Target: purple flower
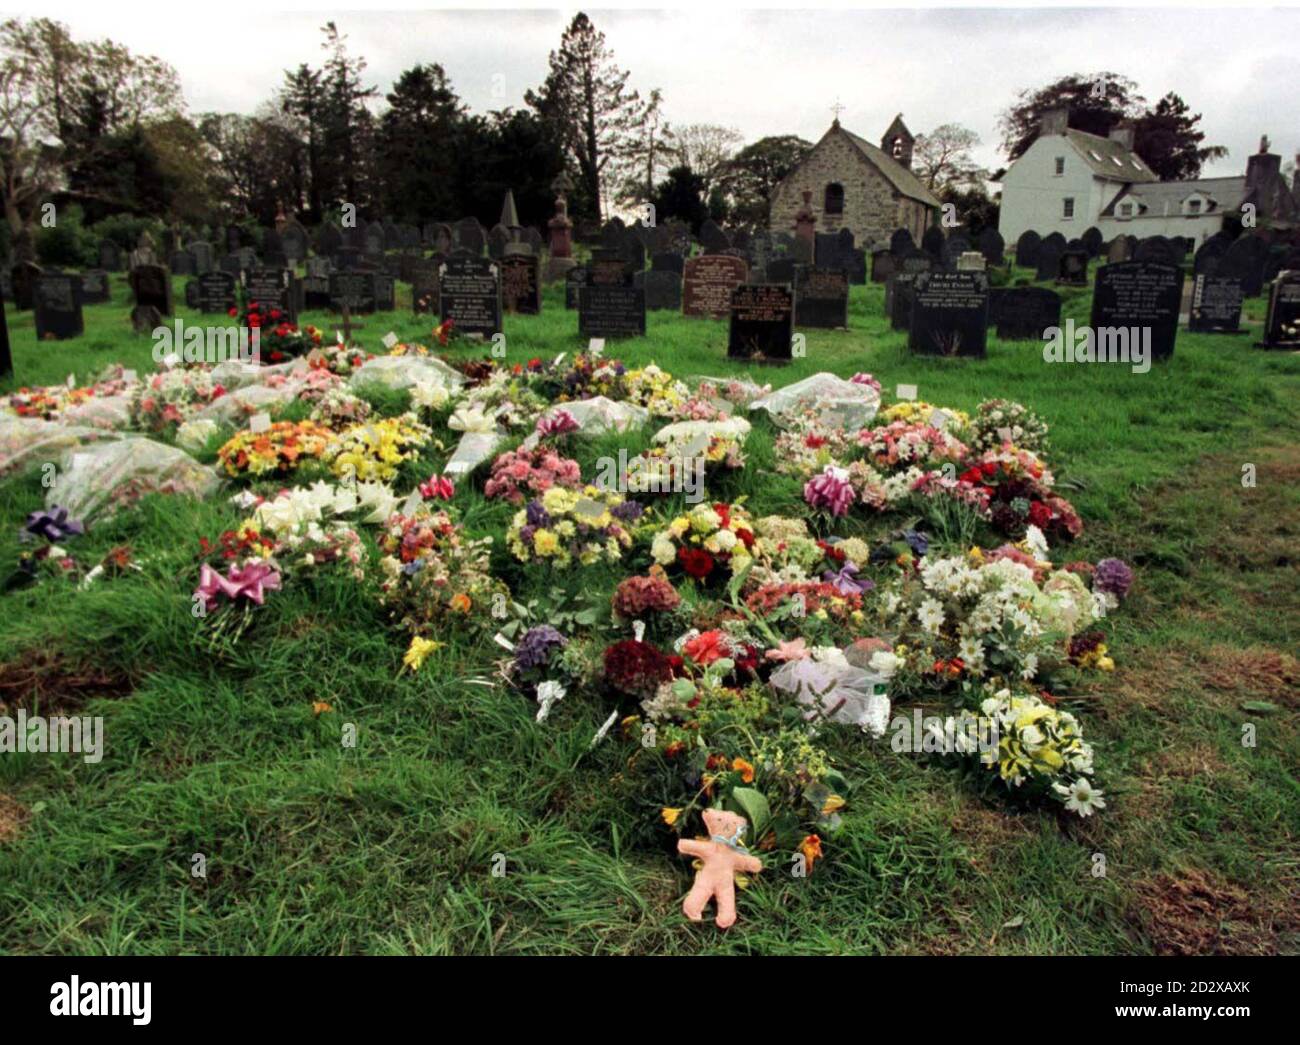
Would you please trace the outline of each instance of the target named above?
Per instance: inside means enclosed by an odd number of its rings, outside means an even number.
[[[70,518],[68,510],[56,505],[48,510],[41,510],[30,514],[20,535],[21,539],[26,540],[33,536],[42,537],[53,544],[70,537],[84,534],[84,527],[81,522]]]
[[[528,630],[520,639],[515,648],[515,664],[517,669],[524,672],[545,667],[553,651],[564,646],[567,641],[562,634],[550,625],[538,625]]]
[[[815,476],[805,484],[804,495],[806,502],[813,507],[825,510],[834,516],[842,516],[847,514],[856,497],[855,493],[847,479],[829,469]]]
[[[544,508],[540,500],[533,500],[526,505],[526,519],[528,524],[536,528],[543,528],[549,526],[551,522],[549,514]]]
[[[904,539],[916,556],[921,557],[925,556],[928,551],[928,537],[923,531],[905,530],[903,534]]]
[[[611,516],[625,523],[635,522],[644,512],[644,506],[638,502],[629,500],[621,503],[611,510]]]
[[[1121,560],[1114,558],[1106,558],[1097,563],[1093,578],[1093,586],[1095,590],[1112,594],[1121,599],[1127,596],[1133,581],[1133,573],[1129,566]]]
[[[857,579],[858,567],[853,562],[847,562],[839,571],[825,570],[822,576],[822,580],[831,584],[842,594],[848,595],[864,593],[873,589],[876,584],[869,578]]]

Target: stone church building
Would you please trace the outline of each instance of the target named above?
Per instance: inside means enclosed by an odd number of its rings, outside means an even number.
[[[794,231],[796,216],[804,206],[804,191],[810,191],[809,205],[816,218],[816,231],[834,233],[845,227],[853,232],[858,245],[887,244],[895,229],[907,228],[918,243],[941,203],[910,170],[914,140],[899,114],[885,133],[879,147],[844,129],[837,118],[801,163],[775,189],[770,206],[769,227],[772,231]]]

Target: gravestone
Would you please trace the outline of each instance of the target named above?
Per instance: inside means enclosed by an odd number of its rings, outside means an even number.
[[[454,229],[459,250],[466,252],[476,257],[483,254],[485,245],[485,238],[482,228],[476,218],[466,217],[458,221]]]
[[[589,270],[584,266],[575,266],[567,271],[565,275],[565,310],[576,310],[579,305],[579,294],[580,288],[589,284]]]
[[[435,252],[444,255],[450,254],[455,247],[455,237],[451,226],[447,223],[439,222],[425,227],[425,239]]]
[[[990,323],[995,326],[997,337],[1003,340],[1042,340],[1047,329],[1060,326],[1061,296],[1055,291],[1040,287],[993,288],[990,293]]]
[[[329,306],[332,311],[341,312],[346,307],[350,315],[355,315],[372,313],[376,310],[376,273],[354,270],[332,272],[329,277]]]
[[[683,314],[690,316],[709,316],[720,318],[730,314],[731,293],[748,278],[748,266],[744,260],[730,255],[704,254],[690,259],[685,263],[683,283]]]
[[[886,285],[885,310],[890,319],[892,330],[906,331],[910,325],[912,296],[917,276],[932,271],[934,267],[934,260],[928,253],[918,250],[902,258],[900,262],[900,270]]]
[[[937,262],[941,260],[943,252],[945,239],[943,230],[938,226],[932,226],[926,229],[922,237],[921,248]]]
[[[732,244],[731,240],[718,224],[711,219],[706,219],[700,227],[699,240],[706,253],[720,253],[731,248]]]
[[[964,254],[972,251],[972,244],[970,238],[963,232],[954,230],[946,237],[941,255],[942,265],[946,271],[956,271],[958,259]]]
[[[854,235],[849,229],[842,229],[835,233],[816,233],[814,243],[814,264],[819,268],[848,272],[853,267]]]
[[[141,265],[132,269],[128,278],[137,305],[156,307],[163,316],[170,316],[173,311],[172,287],[169,273],[164,267],[156,265]]]
[[[1118,236],[1108,245],[1106,255],[1108,265],[1130,260],[1130,246],[1128,240],[1125,236]]]
[[[163,315],[158,308],[152,305],[143,305],[137,304],[132,309],[130,316],[133,332],[138,335],[151,336],[155,330],[163,324],[164,320]]]
[[[768,362],[787,361],[792,357],[795,297],[790,287],[776,284],[742,284],[733,291],[729,315],[728,358]]]
[[[315,275],[309,274],[303,277],[301,283],[303,295],[303,309],[309,311],[325,310],[331,308],[330,285],[329,275],[327,271],[324,275]]]
[[[344,248],[344,241],[342,233],[338,226],[331,224],[324,224],[319,231],[317,241],[317,253],[323,256],[331,256]]]
[[[111,296],[111,286],[109,273],[102,269],[89,269],[81,273],[81,298],[83,305],[108,303]]]
[[[282,250],[287,260],[295,264],[299,263],[307,257],[308,249],[308,238],[305,228],[296,221],[290,221],[285,227],[281,235]]]
[[[682,255],[674,251],[654,253],[651,258],[651,271],[666,271],[674,273],[680,278],[683,274],[685,260]]]
[[[386,248],[386,238],[384,229],[382,224],[378,222],[372,222],[366,226],[363,241],[363,248],[366,253],[374,255],[382,255]]]
[[[1039,281],[1055,281],[1059,279],[1062,260],[1065,250],[1044,240],[1038,255],[1038,265],[1035,279]]]
[[[900,257],[915,250],[916,244],[910,231],[905,228],[898,228],[891,234],[889,250],[893,254]]]
[[[268,316],[272,310],[281,314],[270,318],[278,321],[286,321],[293,324],[297,323],[296,306],[292,284],[292,274],[288,269],[266,267],[243,270],[240,275],[248,304],[257,303]]]
[[[1086,286],[1089,255],[1086,249],[1074,248],[1065,251],[1060,258],[1057,282],[1065,285]]]
[[[1068,246],[1068,242],[1065,236],[1061,232],[1054,231],[1042,239],[1043,245],[1049,245],[1058,252],[1064,252]]]
[[[35,280],[43,273],[41,267],[33,262],[27,261],[20,261],[11,268],[11,284],[15,310],[30,310],[33,306],[33,297]]]
[[[496,224],[488,233],[487,242],[489,257],[499,260],[503,257],[507,246],[511,241],[510,231],[500,224]]]
[[[768,265],[766,272],[766,281],[770,283],[784,283],[793,284],[795,280],[798,266],[793,258],[783,257],[772,260]]]
[[[1149,330],[1152,359],[1163,360],[1173,356],[1185,274],[1177,265],[1136,260],[1099,267],[1095,277],[1090,325],[1100,345],[1100,330],[1107,328],[1129,331],[1129,341]],[[1117,343],[1112,336],[1111,345]]]
[[[502,329],[502,291],[499,265],[487,258],[456,253],[448,257],[440,268],[440,314],[443,322],[451,320],[456,331],[468,334],[477,334],[490,338]]]
[[[1269,251],[1267,243],[1259,236],[1243,234],[1228,247],[1216,269],[1216,274],[1236,278],[1241,282],[1243,294],[1247,297],[1256,297],[1263,293],[1265,265]]]
[[[928,272],[917,275],[912,298],[909,331],[909,348],[913,353],[980,358],[985,357],[989,308],[989,285],[987,273],[977,272]]]
[[[1100,255],[1104,241],[1104,237],[1100,230],[1091,225],[1081,236],[1081,241],[1090,258],[1095,258]]]
[[[212,270],[214,263],[214,254],[211,244],[205,241],[194,241],[188,245],[187,250],[194,259],[194,275],[201,275]]]
[[[1270,286],[1263,341],[1257,343],[1257,347],[1280,349],[1300,350],[1300,270],[1282,270]]]
[[[871,279],[873,283],[885,284],[897,272],[897,256],[889,250],[877,250],[872,252]]]
[[[102,240],[99,246],[99,264],[101,268],[111,272],[120,272],[123,267],[123,254],[121,248],[112,240]]]
[[[988,264],[987,260],[980,251],[965,251],[957,258],[954,267],[954,271],[977,271],[982,272],[987,270]]]
[[[503,307],[507,312],[531,315],[541,314],[542,306],[539,259],[536,255],[509,253],[500,262]]]
[[[417,314],[439,314],[441,309],[439,270],[443,259],[436,259],[436,263],[418,266],[412,273],[412,311]]]
[[[1041,236],[1033,230],[1027,230],[1018,238],[1016,247],[1015,264],[1021,267],[1037,269],[1042,242]]]
[[[1132,255],[1134,261],[1141,262],[1150,262],[1167,265],[1176,265],[1178,261],[1178,256],[1172,244],[1167,238],[1158,235],[1145,238],[1138,243]]]
[[[169,268],[174,275],[187,277],[197,274],[197,266],[193,256],[188,250],[180,250],[171,252],[169,259]]]
[[[1232,241],[1226,234],[1219,232],[1207,238],[1196,251],[1193,260],[1193,275],[1215,275],[1219,264],[1231,245]]]
[[[867,263],[865,250],[856,247],[850,254],[850,259],[847,271],[850,283],[857,285],[867,285]]]
[[[587,267],[587,282],[591,285],[632,286],[634,273],[631,265],[621,251],[609,249],[597,249],[592,251]]]
[[[1240,319],[1244,297],[1241,282],[1233,277],[1201,273],[1194,276],[1189,317],[1189,330],[1194,332],[1242,334]]]
[[[390,275],[384,272],[376,272],[375,277],[375,312],[390,312],[396,309],[396,280]]]
[[[1005,254],[1005,240],[996,228],[987,227],[978,235],[978,248],[990,266],[1000,265],[1004,262]]]
[[[237,305],[236,280],[234,276],[222,271],[211,271],[198,277],[190,284],[196,287],[196,301],[193,306],[203,313],[215,313],[226,314]]]
[[[819,328],[848,328],[847,315],[849,291],[848,275],[844,271],[814,267],[804,267],[796,274],[795,291],[795,324],[800,327]]]
[[[647,311],[680,311],[682,299],[682,277],[673,271],[650,270],[634,273],[634,285],[644,288],[645,294]]]
[[[644,335],[646,331],[646,303],[644,290],[638,287],[607,284],[591,284],[579,289],[579,334],[584,337],[619,337]]]
[[[64,340],[81,336],[84,332],[81,293],[81,283],[79,274],[45,272],[37,277],[33,286],[33,308],[37,341]]]

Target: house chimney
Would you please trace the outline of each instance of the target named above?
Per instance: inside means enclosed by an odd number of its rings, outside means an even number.
[[[1259,151],[1248,158],[1246,173],[1246,187],[1248,194],[1252,189],[1262,198],[1266,197],[1280,177],[1281,157],[1269,151],[1269,141],[1267,135],[1261,138]]]
[[[1056,108],[1044,112],[1040,118],[1039,131],[1040,136],[1059,135],[1064,135],[1068,127],[1068,110],[1063,108]]]
[[[1134,147],[1135,131],[1133,124],[1130,120],[1124,119],[1109,131],[1109,139],[1119,144],[1128,151],[1132,151]]]
[[[1300,152],[1297,152],[1295,159],[1295,167],[1293,173],[1292,194],[1298,207],[1300,207]]]

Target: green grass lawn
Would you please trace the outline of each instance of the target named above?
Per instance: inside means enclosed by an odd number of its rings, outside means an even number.
[[[1137,375],[1124,366],[1044,364],[1039,344],[991,342],[984,362],[913,357],[882,315],[882,287],[853,287],[848,332],[807,331],[807,358],[753,375],[780,385],[818,371],[875,373],[890,399],[897,382],[916,383],[922,400],[968,410],[991,396],[1022,401],[1050,422],[1053,470],[1080,485],[1069,493],[1087,527],[1068,558],[1123,557],[1136,569],[1135,594],[1106,622],[1117,671],[1095,677],[1077,698],[1110,805],[1099,817],[1068,823],[1052,810],[1022,811],[976,791],[962,775],[844,731],[828,744],[853,785],[841,830],[809,879],[766,871],[739,897],[740,921],[729,933],[684,921],[679,905],[692,873],[655,824],[660,801],[624,780],[627,747],[611,742],[585,753],[608,708],[594,695],[572,693],[539,728],[529,700],[493,679],[493,645],[451,643],[416,676],[399,672],[405,643],[355,584],[340,578],[278,592],[258,620],[256,637],[219,664],[197,647],[190,604],[198,536],[214,536],[242,515],[221,496],[204,503],[156,498],[89,531],[75,551],[88,562],[127,542],[145,570],[83,591],[51,580],[0,597],[0,701],[105,716],[106,757],[96,766],[70,755],[0,757],[0,950],[15,953],[1268,953],[1300,951],[1300,786],[1297,538],[1300,534],[1300,358],[1254,350],[1264,303],[1248,302],[1252,336],[1179,335],[1174,360]],[[86,336],[74,342],[37,344],[30,313],[7,312],[17,378],[7,387],[89,378],[111,361],[152,371],[151,340],[131,334],[124,278],[116,277],[112,303],[86,309]],[[608,348],[630,364],[655,361],[682,378],[743,372],[725,359],[726,323],[651,312],[647,337]],[[772,472],[771,426],[756,422],[748,466],[709,491],[719,497],[748,496],[755,513],[802,510],[796,481]],[[560,288],[548,288],[542,317],[506,317],[509,362],[584,348]],[[13,567],[22,518],[44,502],[38,471],[0,482],[0,569]],[[501,564],[518,598],[537,597],[558,583],[577,594],[602,582],[585,571],[563,576],[513,568],[500,548]],[[375,352],[384,333],[428,343],[430,321],[402,311],[365,317],[360,342]],[[510,509],[468,490],[456,496],[469,531],[503,533]],[[1064,315],[1086,323],[1088,291],[1069,291]],[[617,441],[580,443],[583,474]],[[342,723],[356,723],[357,747],[340,745]],[[207,878],[190,876],[194,853],[207,857]],[[431,451],[416,471],[426,475],[447,456]],[[1256,465],[1257,486],[1242,488],[1242,465]],[[494,854],[504,854],[507,873],[493,877]],[[302,319],[334,331],[325,313]],[[317,699],[336,711],[315,717]],[[1258,743],[1242,746],[1248,722]]]

